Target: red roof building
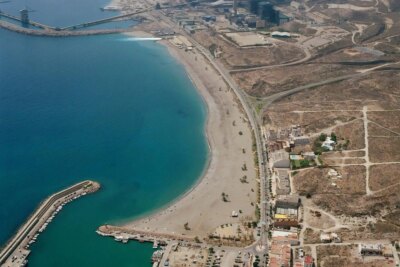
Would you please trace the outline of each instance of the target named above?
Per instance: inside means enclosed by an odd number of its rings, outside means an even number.
[[[306,256],[305,255],[304,263],[304,267],[313,267],[313,263],[314,261],[312,257],[313,256],[308,256],[310,255]]]

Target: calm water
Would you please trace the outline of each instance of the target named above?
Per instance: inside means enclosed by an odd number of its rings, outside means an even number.
[[[31,11],[29,14],[30,19],[50,26],[59,27],[63,27],[82,23],[111,17],[119,14],[118,12],[110,11],[101,11],[100,8],[105,6],[111,1],[107,0],[28,0],[13,0],[7,3],[1,3],[0,8],[2,11],[20,17],[19,10],[26,8]],[[119,28],[136,24],[130,20],[126,21],[119,21],[90,27],[90,29],[109,28]]]
[[[39,238],[29,259],[31,267],[149,266],[152,250],[151,245],[134,243],[120,244],[111,239],[98,236],[95,231],[99,225],[106,223],[116,223],[145,214],[164,205],[181,194],[193,184],[202,172],[207,159],[207,149],[204,130],[206,111],[200,97],[178,63],[169,56],[165,48],[152,42],[128,42],[123,35],[78,37],[64,39],[23,36],[0,29],[0,243],[4,243],[41,201],[50,194],[85,178],[90,178],[99,181],[103,187],[98,193],[80,199],[67,206]],[[95,18],[79,11],[77,15],[81,20],[75,21],[77,16],[62,20],[63,24]],[[62,17],[77,3],[70,1],[60,1]],[[96,0],[87,0],[84,5],[97,7],[106,4]],[[36,0],[26,5],[37,10],[36,2],[43,4],[44,0]]]

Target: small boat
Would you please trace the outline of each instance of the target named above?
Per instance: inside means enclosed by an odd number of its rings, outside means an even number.
[[[122,9],[118,6],[108,6],[100,8],[102,11],[118,11]]]
[[[120,241],[119,242],[123,240],[123,237],[121,236],[115,236],[114,240],[116,241]]]
[[[154,240],[153,247],[153,249],[157,249],[158,248],[158,244],[157,240]]]

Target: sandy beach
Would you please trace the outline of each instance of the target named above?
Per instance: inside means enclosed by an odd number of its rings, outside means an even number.
[[[203,175],[195,186],[188,192],[166,208],[147,217],[125,224],[123,228],[152,232],[204,237],[215,230],[215,228],[223,224],[237,222],[243,219],[254,219],[255,214],[256,190],[256,174],[252,149],[251,131],[246,118],[237,102],[233,92],[227,86],[221,77],[209,64],[200,52],[195,49],[191,51],[185,51],[174,46],[168,40],[163,40],[161,44],[166,45],[171,55],[177,59],[185,68],[188,75],[203,98],[208,109],[208,115],[206,131],[210,148],[209,159],[209,164]],[[240,213],[238,218],[232,218],[232,210]],[[245,175],[248,181],[244,183],[239,180]],[[227,201],[223,200],[222,193],[226,194]],[[188,223],[189,230],[183,226]]]

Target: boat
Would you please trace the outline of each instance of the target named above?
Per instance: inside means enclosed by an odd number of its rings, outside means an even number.
[[[158,244],[157,240],[154,240],[153,247],[153,249],[157,249],[158,248]]]
[[[123,239],[123,237],[121,236],[117,236],[113,239],[116,241],[117,241],[121,242]]]
[[[164,252],[163,250],[155,250],[157,251],[153,252],[152,259],[153,264],[155,262],[160,262]]]
[[[116,6],[108,6],[100,8],[102,11],[120,11],[121,9],[120,7]]]

